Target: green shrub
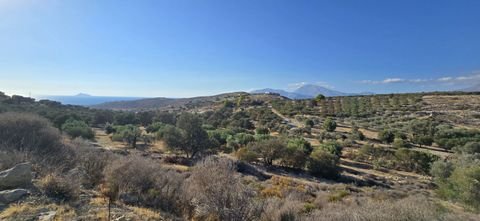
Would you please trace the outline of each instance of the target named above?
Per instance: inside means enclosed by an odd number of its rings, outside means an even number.
[[[352,129],[351,134],[351,139],[356,140],[361,140],[361,141],[365,140],[365,135],[360,131],[359,131],[358,127],[354,126]]]
[[[410,147],[406,141],[400,138],[395,138],[393,142],[393,147],[397,149],[404,148],[408,148]]]
[[[454,167],[452,163],[451,162],[442,160],[438,160],[433,163],[431,167],[430,174],[439,182],[443,182],[452,174]]]
[[[480,130],[459,129],[443,128],[438,130],[438,131],[435,135],[434,141],[441,147],[445,149],[451,149],[455,147],[460,147],[470,142],[480,142]]]
[[[282,157],[285,152],[286,146],[286,144],[284,140],[279,138],[272,138],[272,139],[256,141],[257,142],[252,142],[247,145],[248,150],[253,152],[259,156],[263,160],[264,164],[268,165],[272,165],[274,160],[279,159]]]
[[[383,142],[389,144],[393,142],[395,137],[395,133],[391,130],[385,129],[378,133],[378,139]]]
[[[107,123],[104,128],[106,134],[111,134],[115,132],[116,132],[115,128],[113,124]]]
[[[340,144],[335,141],[330,141],[321,144],[320,147],[321,148],[330,153],[335,155],[336,156],[340,157],[342,153],[343,148]]]
[[[338,177],[339,173],[339,169],[338,165],[339,161],[339,157],[321,148],[317,148],[311,153],[310,158],[307,165],[308,171],[314,175],[329,178],[334,178]]]
[[[327,118],[326,118],[323,124],[323,128],[328,132],[332,132],[335,131],[335,130],[337,126],[336,122],[331,118],[329,117]]]
[[[282,157],[282,164],[294,168],[303,169],[303,168],[308,160],[308,158],[313,149],[310,143],[304,139],[302,138],[294,138],[288,140],[287,145]]]
[[[451,185],[450,187],[455,194],[451,197],[472,207],[477,210],[480,210],[480,175],[480,164],[463,167],[458,167],[454,170],[449,178],[447,183]]]
[[[222,129],[218,129],[216,130],[212,130],[208,131],[208,136],[212,139],[219,143],[220,145],[224,145],[227,144],[227,140],[232,133],[231,132],[231,131],[226,130]]]
[[[244,133],[239,133],[234,135],[234,138],[237,142],[239,144],[243,146],[244,146],[251,142],[255,141],[255,137],[253,135]]]
[[[431,171],[431,173],[434,177],[434,181],[438,187],[437,192],[441,197],[454,201],[462,203],[473,210],[480,211],[480,182],[479,184],[480,176],[480,161],[478,161],[478,156],[465,154],[463,155],[458,155],[449,161],[438,161],[433,164]]]
[[[480,154],[480,142],[468,142],[470,143],[466,143],[465,145],[454,148],[455,151],[459,153],[468,154]]]
[[[257,160],[258,156],[255,152],[249,150],[248,148],[244,147],[239,149],[238,150],[235,154],[238,159],[244,161],[249,162],[253,162]]]
[[[166,124],[159,122],[155,122],[151,124],[146,128],[146,131],[149,133],[153,133],[157,132],[162,129],[162,128],[166,126]]]
[[[311,127],[310,128],[314,126],[315,124],[315,122],[311,119],[307,119],[305,122],[305,126],[307,127]]]
[[[395,151],[395,159],[394,159],[396,167],[404,170],[411,171],[419,172],[421,173],[428,174],[430,170],[431,164],[439,158],[437,156],[427,153],[411,150],[405,148],[401,148]]]
[[[79,120],[69,119],[63,124],[61,128],[63,132],[67,133],[69,136],[73,138],[80,137],[87,139],[93,139],[95,135],[92,129],[84,122]]]
[[[265,135],[270,133],[268,128],[264,127],[259,127],[255,129],[256,133],[257,134]]]
[[[128,124],[130,125],[119,126],[115,127],[116,132],[112,136],[112,140],[117,141],[121,140],[127,143],[130,147],[135,148],[136,148],[136,144],[138,139],[139,139],[142,134],[142,132],[137,126]]]
[[[433,138],[436,132],[436,123],[431,120],[415,120],[410,123],[409,128],[411,135],[411,141],[414,143],[421,145],[431,145],[433,142]]]

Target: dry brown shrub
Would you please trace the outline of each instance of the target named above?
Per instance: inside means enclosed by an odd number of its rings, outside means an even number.
[[[236,171],[236,164],[232,160],[224,158],[209,157],[197,164],[194,168],[191,175],[187,181],[185,188],[187,198],[193,210],[193,215],[196,219],[203,220],[229,220],[233,221],[254,220],[258,215],[261,209],[261,205],[254,199],[255,193],[252,189],[243,183],[239,175]]]
[[[61,170],[66,171],[74,167],[75,161],[75,156],[72,149],[68,146],[64,145],[59,131],[51,125],[48,120],[37,115],[25,113],[2,113],[0,116],[0,150],[9,154],[20,153],[25,161],[31,161],[34,165],[34,169],[42,174],[45,174]]]
[[[284,221],[291,221],[300,220],[301,216],[301,212],[304,207],[304,202],[288,197],[286,199],[272,198],[266,200],[264,208],[260,218],[260,220],[265,221],[275,221],[279,220]]]
[[[88,143],[83,140],[77,138],[72,142],[75,150],[77,167],[81,173],[83,177],[82,182],[83,186],[87,188],[92,188],[98,185],[103,181],[104,175],[104,170],[107,165],[114,159],[114,155],[109,152],[93,147]]]
[[[354,204],[332,203],[326,206],[322,209],[315,212],[306,218],[306,221],[364,221],[403,221],[407,220],[418,221],[447,220],[460,220],[452,214],[446,215],[444,211],[437,205],[425,198],[421,197],[409,197],[396,201],[390,200],[378,201],[367,199],[359,204]]]
[[[105,186],[115,190],[121,200],[128,204],[160,209],[169,213],[180,214],[183,209],[182,199],[183,195],[182,190],[182,184],[186,176],[175,171],[161,167],[157,161],[146,159],[139,156],[118,157],[106,167],[104,172],[105,178]]]
[[[54,198],[61,201],[69,201],[77,199],[79,194],[79,187],[75,181],[66,177],[60,175],[54,174],[49,174],[41,179],[39,182],[39,186],[43,193],[49,197]]]
[[[0,151],[0,170],[4,170],[12,167],[20,163],[25,162],[25,158],[20,152],[16,151],[6,152],[8,151]]]

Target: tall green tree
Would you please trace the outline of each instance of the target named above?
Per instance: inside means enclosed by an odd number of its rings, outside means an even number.
[[[177,121],[177,127],[184,131],[184,137],[185,139],[184,146],[180,148],[186,153],[187,157],[194,158],[197,154],[202,152],[206,150],[209,146],[209,138],[208,134],[202,127],[202,119],[198,116],[194,114],[188,113],[182,113],[179,117]]]
[[[123,140],[125,142],[131,147],[134,148],[136,148],[137,141],[140,137],[142,135],[142,131],[138,127],[134,125],[128,124],[129,125],[120,126],[116,127],[116,131],[114,135],[115,136],[120,136]]]

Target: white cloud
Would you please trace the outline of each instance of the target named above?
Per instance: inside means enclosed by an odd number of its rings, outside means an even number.
[[[438,81],[450,81],[454,78],[450,77],[441,77],[443,78],[439,78]]]
[[[382,83],[388,83],[386,84],[391,83],[396,83],[405,82],[405,80],[400,78],[388,78],[384,80],[383,79]]]
[[[407,80],[400,78],[388,78],[380,81],[372,80],[364,80],[360,81],[360,83],[367,84],[382,84],[399,83],[406,82]]]
[[[305,82],[297,82],[299,83],[294,83],[288,84],[288,88],[294,90],[299,88],[309,83]]]
[[[365,80],[359,81],[359,83],[366,84],[384,84],[401,83],[430,84],[439,84],[439,83],[443,84],[456,85],[454,84],[463,85],[469,85],[480,84],[480,71],[473,71],[470,75],[458,76],[449,76],[441,77],[434,79],[405,79],[394,77],[396,78],[387,78],[383,80]]]
[[[409,82],[416,83],[420,83],[430,81],[426,79],[412,79],[414,80],[409,80]]]

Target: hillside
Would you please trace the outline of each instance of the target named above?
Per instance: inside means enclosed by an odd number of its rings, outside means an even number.
[[[142,99],[130,101],[123,101],[109,102],[91,106],[92,108],[99,109],[124,110],[132,110],[136,111],[141,110],[172,110],[187,109],[207,107],[222,103],[226,100],[236,101],[238,99],[242,97],[250,96],[251,99],[261,101],[267,101],[279,99],[282,100],[287,98],[280,96],[272,94],[261,94],[251,95],[245,92],[235,92],[233,93],[228,93],[211,96],[204,96],[188,98],[162,98],[164,97],[154,98]]]
[[[163,107],[145,111],[114,111],[67,105],[45,100],[39,101],[18,96],[11,97],[0,94],[0,112],[0,129],[0,139],[6,143],[0,146],[0,173],[18,167],[32,167],[32,179],[25,180],[29,185],[7,186],[2,194],[15,193],[24,194],[4,205],[0,196],[0,220],[31,220],[48,215],[60,220],[151,220],[205,220],[199,212],[205,205],[212,206],[210,199],[225,196],[239,203],[228,207],[244,220],[249,218],[239,210],[244,205],[258,212],[255,217],[273,217],[278,220],[287,213],[299,220],[324,220],[325,214],[332,216],[332,220],[342,220],[338,213],[348,217],[361,215],[362,220],[394,220],[391,215],[400,210],[400,217],[409,217],[413,206],[416,210],[412,220],[444,220],[444,216],[454,217],[450,220],[475,220],[478,200],[470,201],[442,196],[436,187],[449,188],[461,181],[473,186],[475,172],[462,174],[468,168],[479,167],[466,158],[477,156],[480,139],[480,93],[429,93],[326,97],[322,100],[305,99],[293,100],[274,94],[251,94],[240,92],[210,96],[180,99],[145,99],[132,104],[128,110],[140,110],[137,105],[161,103]],[[442,182],[437,182],[439,174],[444,175],[442,164],[451,163],[452,174],[462,175],[448,177]],[[476,193],[465,191],[462,187],[447,190],[472,196]],[[223,214],[224,202],[213,212]],[[27,159],[19,150],[24,151],[27,146]]]

